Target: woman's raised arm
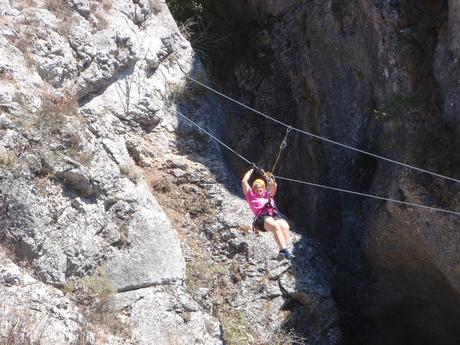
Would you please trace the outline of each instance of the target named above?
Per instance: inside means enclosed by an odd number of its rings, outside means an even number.
[[[245,196],[250,192],[251,188],[248,181],[253,171],[253,169],[250,169],[250,170],[246,172],[242,179],[242,186],[243,192]]]

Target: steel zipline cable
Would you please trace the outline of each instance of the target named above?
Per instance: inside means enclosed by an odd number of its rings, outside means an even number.
[[[411,165],[404,163],[379,155],[338,142],[315,134],[308,131],[304,130],[294,127],[261,112],[242,103],[226,95],[203,83],[189,76],[183,71],[182,72],[186,78],[191,81],[243,107],[287,128],[291,128],[292,130],[309,136],[326,142],[358,152],[376,158],[398,165],[424,173],[458,183],[460,183],[460,180],[440,174],[433,172]]]
[[[374,195],[358,192],[343,189],[339,188],[322,185],[309,182],[279,176],[275,176],[276,179],[282,180],[303,184],[311,186],[323,188],[335,191],[343,192],[365,197],[368,197],[380,200],[388,201],[409,206],[419,207],[435,211],[447,213],[456,215],[460,215],[460,212],[453,211],[435,207],[427,206],[426,205],[407,202],[394,199],[382,197]]]
[[[176,110],[174,112],[195,126],[205,133],[210,137],[219,143],[237,156],[249,164],[252,165],[253,163],[248,160],[243,156],[224,143],[216,137],[207,131],[190,119],[180,112]],[[170,112],[172,111],[168,110],[166,110]]]
[[[417,207],[439,212],[456,215],[460,215],[460,212],[449,210],[444,209],[436,207],[427,206],[422,204],[412,203],[384,197],[358,192],[348,190],[314,183],[280,176],[275,176],[276,179],[297,183],[329,190],[341,192],[355,195],[365,197],[401,204],[403,205]],[[215,136],[210,133],[185,115],[177,110],[171,110],[167,109],[167,111],[171,113],[173,112],[175,113],[193,125],[233,153],[248,164],[253,165],[250,161],[233,149],[224,143]]]

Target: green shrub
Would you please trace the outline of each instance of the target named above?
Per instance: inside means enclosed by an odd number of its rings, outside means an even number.
[[[119,311],[114,309],[111,303],[117,291],[109,277],[105,268],[100,267],[97,272],[93,275],[86,276],[72,282],[68,282],[61,287],[61,290],[67,294],[72,294],[77,303],[83,307],[82,310],[87,318],[93,325],[108,331],[112,334],[121,336],[127,338],[131,337],[131,333],[132,325],[126,321],[119,318]],[[81,343],[86,345],[86,342]]]
[[[174,103],[179,103],[186,100],[195,99],[205,95],[205,91],[204,88],[195,83],[191,81],[185,82],[172,85],[171,98]]]
[[[384,121],[397,119],[401,118],[406,115],[415,102],[414,98],[412,96],[400,95],[395,95],[387,100],[384,105],[380,108],[374,110],[375,115],[378,120]]]
[[[180,23],[184,23],[190,18],[198,19],[202,17],[205,9],[201,1],[197,0],[166,0],[166,3],[171,12],[174,16]]]

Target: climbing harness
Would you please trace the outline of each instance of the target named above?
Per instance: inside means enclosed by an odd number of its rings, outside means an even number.
[[[276,216],[279,214],[279,210],[277,208],[271,193],[271,184],[272,182],[276,184],[272,173],[265,173],[264,176],[266,181],[267,188],[266,186],[267,196],[267,201],[263,207],[258,214],[254,216],[252,226],[253,231],[257,237],[260,231],[265,231],[263,221],[260,225],[260,219],[268,215],[272,216]]]
[[[273,173],[275,172],[276,166],[278,162],[281,155],[281,153],[287,145],[287,138],[289,133],[292,129],[292,127],[290,126],[288,126],[284,137],[280,145],[279,151],[276,159],[271,171]]]

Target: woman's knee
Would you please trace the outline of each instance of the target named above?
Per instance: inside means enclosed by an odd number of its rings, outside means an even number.
[[[270,217],[271,218],[266,218],[264,222],[264,228],[268,231],[276,232],[281,230],[282,229],[279,223],[272,218]]]
[[[282,230],[286,230],[289,231],[290,227],[286,220],[282,219],[280,219],[276,221],[279,226],[280,226]]]

